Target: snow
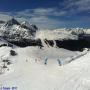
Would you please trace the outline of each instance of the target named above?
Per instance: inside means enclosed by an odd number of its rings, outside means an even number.
[[[50,30],[39,30],[36,34],[36,38],[44,39],[53,40],[57,40],[60,39],[58,40],[67,39],[76,39],[77,41],[78,37],[76,35],[72,35],[71,33],[66,30],[62,29],[63,30],[52,30],[54,31]]]
[[[24,26],[30,27],[30,26],[29,22],[25,21],[20,24],[22,25],[26,25]]]
[[[9,71],[7,71],[6,69],[5,74],[0,75],[0,85],[3,87],[16,87],[17,89],[18,90],[89,90],[90,88],[89,83],[90,85],[90,59],[89,61],[90,56],[90,52],[89,52],[85,55],[77,59],[70,63],[60,66],[59,67],[58,63],[57,59],[61,59],[61,56],[63,60],[66,58],[74,56],[78,54],[80,54],[80,52],[74,52],[67,50],[60,48],[62,49],[52,48],[47,48],[39,49],[38,47],[34,47],[18,48],[18,47],[14,49],[18,54],[19,55],[13,56],[9,55],[9,51],[13,48],[5,47],[1,47],[0,50],[0,55],[3,54],[9,59],[13,61],[13,64],[9,66]],[[48,60],[46,65],[44,65],[46,57]]]
[[[78,35],[81,34],[86,34],[84,35],[90,34],[90,29],[76,28],[72,28],[68,29],[66,28],[62,28],[60,29],[56,29],[52,30],[44,29],[45,30],[42,29],[37,31],[36,36],[36,38],[39,38],[43,40],[45,39],[50,40],[64,40],[62,39],[67,40],[69,39],[76,40],[78,39]]]
[[[85,32],[85,34],[90,34],[90,29],[87,29]]]

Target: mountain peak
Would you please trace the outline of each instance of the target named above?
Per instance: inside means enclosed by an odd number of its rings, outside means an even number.
[[[10,20],[6,22],[5,26],[9,27],[8,26],[16,25],[20,25],[20,23],[15,19],[14,18],[10,19]]]
[[[25,21],[24,21],[20,24],[28,27],[30,27],[30,26],[29,22]]]

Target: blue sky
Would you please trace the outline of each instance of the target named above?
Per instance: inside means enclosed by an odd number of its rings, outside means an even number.
[[[27,20],[31,23],[36,24],[38,27],[43,28],[47,28],[51,29],[58,28],[68,27],[66,28],[75,27],[79,27],[90,28],[90,0],[0,0],[0,9],[1,13],[8,14],[14,16],[16,18],[20,19]]]

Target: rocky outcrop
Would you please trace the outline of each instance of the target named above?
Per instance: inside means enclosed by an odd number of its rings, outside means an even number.
[[[24,40],[16,41],[8,41],[11,43],[20,47],[35,46],[39,46],[40,48],[43,47],[42,43],[40,39],[22,39]]]

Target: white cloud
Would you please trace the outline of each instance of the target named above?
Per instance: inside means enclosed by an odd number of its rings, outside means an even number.
[[[58,27],[62,26],[63,22],[61,22],[58,20],[52,19],[45,16],[41,16],[37,17],[32,17],[30,20],[30,22],[36,24],[38,26],[40,27],[38,28],[45,29],[51,29],[60,28]]]
[[[42,15],[51,15],[51,13],[55,11],[55,8],[35,8],[37,9],[33,9],[33,13],[35,14]]]
[[[66,14],[66,11],[59,10],[58,8],[37,8],[33,9],[28,9],[21,11],[16,12],[17,17],[18,16],[22,16],[26,17],[27,15],[27,17],[40,16],[62,16]]]
[[[67,10],[68,12],[67,13],[75,14],[86,11],[90,11],[90,0],[67,0],[66,2],[66,0],[63,2],[63,6],[64,6],[63,10]],[[61,3],[60,4],[61,6]]]

